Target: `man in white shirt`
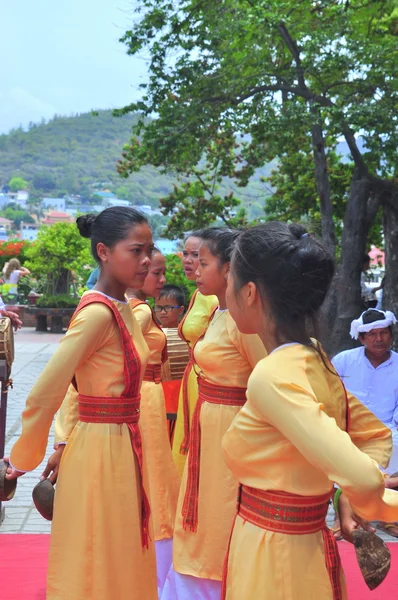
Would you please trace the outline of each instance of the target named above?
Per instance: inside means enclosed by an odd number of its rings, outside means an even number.
[[[391,350],[392,338],[392,327],[397,321],[393,313],[370,308],[363,313],[360,318],[352,322],[350,334],[355,339],[360,339],[361,347],[339,353],[333,358],[332,362],[348,390],[354,395],[388,427],[392,430],[393,438],[393,452],[390,462],[389,469],[392,473],[398,471],[398,353]],[[384,528],[392,535],[398,537],[398,524],[385,524]]]

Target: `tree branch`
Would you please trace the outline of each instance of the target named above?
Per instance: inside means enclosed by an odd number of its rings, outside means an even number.
[[[304,72],[302,65],[299,48],[297,44],[290,34],[287,28],[283,22],[281,22],[278,27],[280,33],[282,38],[287,46],[296,64],[296,70],[299,86],[301,89],[306,90],[307,88],[305,81]]]

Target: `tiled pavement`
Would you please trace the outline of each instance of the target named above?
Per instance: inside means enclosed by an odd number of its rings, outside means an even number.
[[[7,456],[21,431],[21,413],[24,407],[26,398],[36,380],[51,356],[56,349],[61,338],[62,334],[37,333],[33,329],[23,329],[18,332],[15,338],[15,360],[12,370],[13,387],[8,393],[5,455]],[[53,447],[53,435],[51,431],[46,457],[41,466],[34,471],[29,473],[18,479],[17,490],[13,500],[8,503],[2,503],[5,510],[5,518],[0,527],[0,533],[50,533],[50,523],[42,518],[36,510],[33,504],[31,494],[33,488],[38,481]]]
[[[16,356],[12,371],[14,386],[8,393],[8,402],[6,432],[6,457],[21,431],[21,414],[24,407],[26,398],[34,383],[55,350],[62,336],[61,334],[39,333],[25,328],[16,335]],[[2,504],[5,508],[5,518],[0,527],[0,533],[50,533],[50,523],[42,518],[36,510],[33,504],[31,494],[33,488],[39,480],[40,476],[53,449],[53,431],[51,431],[48,444],[46,456],[42,464],[34,471],[26,474],[18,480],[16,495],[12,501]],[[390,536],[380,532],[381,537],[387,541],[398,541]],[[328,519],[329,526],[333,523],[333,512],[329,511]]]

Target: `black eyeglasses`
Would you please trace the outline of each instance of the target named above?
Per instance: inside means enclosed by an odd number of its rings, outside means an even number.
[[[171,312],[171,310],[180,308],[180,306],[179,305],[173,306],[163,306],[155,305],[154,308],[155,312],[159,312],[160,313],[164,312],[167,313]]]

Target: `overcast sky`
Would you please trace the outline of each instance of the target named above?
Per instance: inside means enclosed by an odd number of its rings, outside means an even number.
[[[0,0],[0,45],[1,67],[0,90],[0,133],[6,133],[12,128],[49,118],[56,114],[68,115],[93,109],[122,107],[139,97],[138,85],[146,76],[145,60],[126,56],[125,47],[118,40],[132,24],[134,0]]]

